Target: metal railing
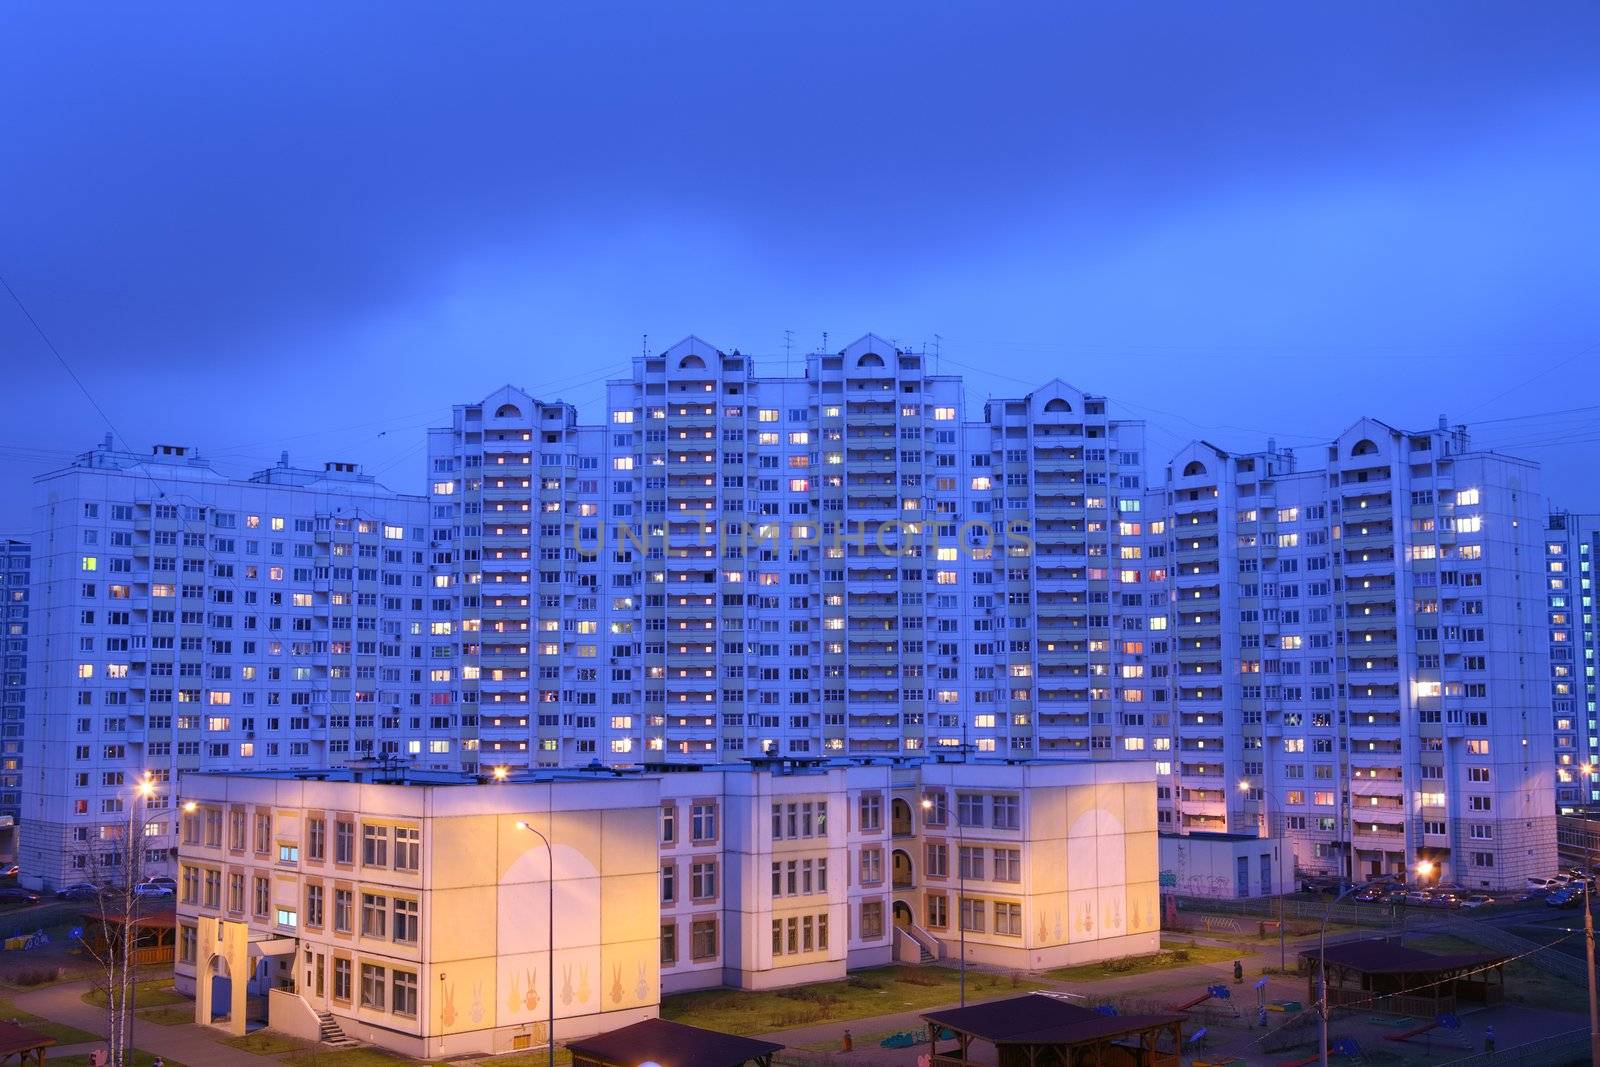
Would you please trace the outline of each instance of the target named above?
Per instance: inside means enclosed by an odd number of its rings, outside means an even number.
[[[1487,1052],[1441,1062],[1438,1067],[1522,1067],[1526,1065],[1547,1065],[1585,1058],[1589,1052],[1589,1030],[1583,1027],[1494,1052]]]

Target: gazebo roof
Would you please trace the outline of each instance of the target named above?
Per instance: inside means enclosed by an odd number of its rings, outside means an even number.
[[[1014,1044],[1075,1044],[1108,1039],[1153,1028],[1183,1022],[1180,1015],[1107,1016],[1047,994],[1033,993],[1027,995],[926,1014],[922,1018],[939,1026],[998,1045]]]
[[[8,1056],[54,1046],[58,1043],[55,1038],[35,1030],[13,1023],[0,1021],[0,1056]]]
[[[1403,945],[1395,941],[1374,938],[1327,945],[1326,963],[1367,974],[1421,973],[1463,970],[1504,962],[1508,957],[1498,953],[1435,954]],[[1301,958],[1316,961],[1321,955],[1320,949],[1312,948],[1300,952]]]
[[[726,1034],[657,1018],[647,1020],[605,1033],[565,1042],[572,1054],[609,1064],[631,1065],[652,1060],[664,1067],[739,1067],[750,1060],[768,1056],[786,1047],[780,1044]]]

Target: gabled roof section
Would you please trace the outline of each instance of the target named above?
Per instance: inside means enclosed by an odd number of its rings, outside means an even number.
[[[721,357],[725,354],[715,346],[694,335],[689,335],[663,351],[660,355],[670,361],[674,361],[688,355],[698,355],[703,358],[713,356]]]
[[[859,356],[870,352],[887,357],[897,354],[899,350],[897,345],[873,333],[868,333],[840,350],[840,355],[846,357]]]

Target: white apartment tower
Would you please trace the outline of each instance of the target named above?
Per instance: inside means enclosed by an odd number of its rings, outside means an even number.
[[[1563,815],[1600,802],[1600,774],[1594,767],[1600,760],[1600,732],[1596,728],[1596,651],[1600,644],[1594,604],[1594,564],[1600,549],[1600,515],[1552,511],[1548,520],[1544,545],[1550,646],[1550,705],[1555,753],[1557,802]]]
[[[460,738],[451,707],[427,707],[421,652],[429,590],[426,502],[390,492],[344,462],[306,471],[283,462],[246,480],[226,478],[183,446],[157,446],[148,457],[114,449],[109,440],[65,468],[37,478],[20,867],[30,885],[109,879],[120,874],[131,814],[146,861],[165,871],[175,846],[171,783],[180,771],[316,768],[394,749],[402,736],[453,755]],[[134,785],[147,771],[158,785],[154,798],[130,814]]]
[[[29,576],[31,548],[26,540],[0,537],[0,620],[4,627],[0,660],[3,673],[0,677],[0,815],[18,816],[20,811],[22,779],[21,766],[26,701]]]
[[[315,767],[383,754],[436,770],[730,763],[764,754],[791,759],[909,757],[964,751],[994,757],[1155,760],[1161,830],[1283,833],[1300,868],[1365,876],[1434,861],[1442,878],[1473,886],[1516,886],[1554,863],[1556,751],[1549,694],[1554,552],[1534,464],[1471,449],[1464,427],[1407,432],[1365,418],[1321,449],[1235,453],[1203,441],[1185,446],[1148,485],[1143,423],[1060,381],[969,409],[959,377],[931,373],[923,358],[869,334],[839,352],[811,354],[798,376],[759,377],[751,358],[689,337],[607,385],[606,411],[584,423],[574,406],[507,387],[454,409],[451,425],[429,431],[427,497],[394,495],[342,465],[232,480],[176,449],[141,458],[104,447],[42,480],[34,563],[30,717],[24,869],[58,881],[94,842],[111,860],[133,773]],[[171,849],[160,820],[151,855]]]
[[[1409,433],[1363,418],[1328,446],[1318,467],[1301,469],[1283,452],[1233,455],[1201,442],[1184,449],[1167,467],[1164,531],[1150,548],[1169,553],[1161,574],[1169,591],[1168,630],[1174,702],[1170,743],[1178,752],[1162,818],[1173,830],[1259,831],[1291,840],[1300,866],[1364,878],[1432,861],[1440,878],[1471,886],[1516,886],[1553,863],[1555,816],[1544,619],[1542,516],[1536,465],[1470,449],[1464,428]]]

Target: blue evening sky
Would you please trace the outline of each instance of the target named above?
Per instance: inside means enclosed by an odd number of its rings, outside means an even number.
[[[941,344],[944,370],[965,372],[972,402],[1058,376],[1148,417],[1153,462],[1196,435],[1239,449],[1325,441],[1363,412],[1407,427],[1480,420],[1479,443],[1540,459],[1550,496],[1573,509],[1600,510],[1600,8],[1592,3],[1097,4],[384,3],[7,4],[0,8],[0,269],[130,443],[190,442],[239,473],[275,460],[355,459],[400,489],[422,486],[421,427],[508,381],[599,413],[602,381],[640,351],[692,333],[781,369],[787,329],[798,353],[874,331],[908,346]],[[32,476],[97,441],[105,425],[2,291],[0,295],[0,531],[27,531]]]

